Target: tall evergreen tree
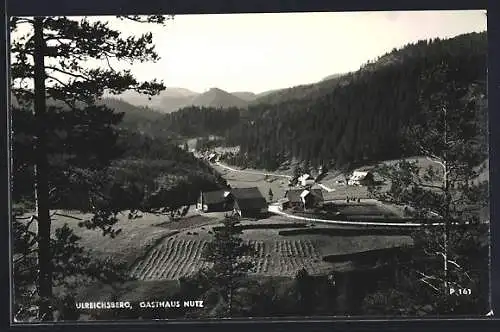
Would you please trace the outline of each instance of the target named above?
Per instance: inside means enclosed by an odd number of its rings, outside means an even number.
[[[213,285],[213,291],[216,292],[218,299],[217,307],[222,309],[218,312],[214,314],[225,317],[232,317],[236,310],[235,301],[235,293],[239,287],[243,286],[246,276],[252,269],[254,265],[252,261],[248,259],[253,253],[253,249],[248,245],[244,243],[240,236],[242,233],[237,216],[227,216],[223,222],[223,226],[215,229],[214,240],[209,243],[204,252],[204,259],[208,262],[214,264],[211,269],[210,278]]]
[[[111,29],[107,23],[91,21],[85,18],[78,21],[67,17],[46,17],[24,18],[13,17],[10,22],[11,33],[16,35],[20,26],[27,25],[31,27],[31,31],[13,40],[11,46],[12,62],[11,66],[12,90],[22,108],[34,109],[35,147],[34,170],[35,195],[38,229],[37,239],[38,265],[38,291],[40,298],[38,315],[40,320],[53,320],[53,309],[50,304],[52,298],[53,272],[53,260],[50,240],[51,232],[49,175],[48,144],[48,133],[54,129],[50,127],[50,119],[53,109],[47,110],[47,98],[60,101],[67,105],[70,111],[78,112],[78,101],[90,106],[107,91],[111,93],[118,94],[128,89],[132,89],[138,92],[153,95],[164,89],[163,84],[154,80],[150,82],[138,82],[129,71],[117,71],[112,66],[112,61],[142,62],[159,60],[154,50],[151,33],[136,37],[123,38],[119,31]],[[120,18],[137,22],[165,23],[165,16],[150,16],[144,19],[134,15]],[[109,230],[110,224],[117,220],[104,215],[93,219],[94,226]],[[87,64],[90,59],[106,62],[105,67],[92,68]],[[73,125],[89,129],[85,119]]]
[[[423,74],[420,83],[420,103],[423,110],[406,132],[409,151],[423,155],[432,163],[425,167],[404,160],[393,166],[381,166],[378,171],[390,185],[390,189],[384,191],[382,187],[370,188],[375,197],[401,205],[408,205],[410,213],[419,218],[428,219],[443,226],[430,226],[415,236],[415,246],[419,252],[418,257],[423,257],[414,272],[419,282],[432,290],[430,296],[435,312],[442,313],[458,311],[472,301],[482,301],[483,307],[485,302],[488,264],[484,250],[488,244],[488,226],[480,223],[489,219],[481,214],[488,206],[488,182],[478,177],[485,172],[484,165],[487,157],[486,132],[486,111],[485,86],[480,82],[471,82],[446,61],[439,66]],[[457,297],[452,289],[471,289],[476,297]]]
[[[297,306],[301,315],[307,316],[312,312],[314,305],[314,280],[309,274],[306,269],[303,268],[296,273],[295,280],[295,285],[297,293],[297,300],[298,304]]]

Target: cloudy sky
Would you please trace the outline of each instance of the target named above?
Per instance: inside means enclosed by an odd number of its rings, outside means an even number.
[[[315,82],[329,75],[356,70],[363,64],[393,49],[418,40],[438,37],[446,38],[469,32],[478,32],[486,30],[486,20],[485,11],[428,11],[424,12],[363,12],[341,13],[304,13],[197,15],[178,15],[165,26],[141,24],[110,19],[110,24],[127,35],[151,31],[161,60],[156,63],[138,64],[133,66],[132,71],[141,80],[162,79],[167,87],[182,87],[198,92],[203,92],[214,86],[229,91],[249,91],[257,93],[268,90]]]

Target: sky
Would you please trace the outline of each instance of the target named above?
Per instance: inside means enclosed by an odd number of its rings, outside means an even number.
[[[465,33],[486,31],[486,16],[484,10],[476,11],[367,12],[319,13],[228,14],[208,15],[178,15],[164,26],[136,23],[105,17],[95,17],[100,20],[109,20],[111,26],[115,27],[125,35],[135,35],[151,31],[157,52],[162,58],[156,63],[118,65],[118,68],[130,68],[139,80],[160,79],[168,87],[182,87],[197,92],[202,92],[215,87],[231,92],[240,91],[260,92],[316,82],[329,75],[357,70],[361,65],[405,44],[431,38],[448,38]]]

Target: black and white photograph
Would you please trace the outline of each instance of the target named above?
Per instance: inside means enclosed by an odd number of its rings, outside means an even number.
[[[136,321],[176,321],[332,318],[387,319],[492,317],[490,274],[490,203],[488,125],[488,47],[486,10],[342,12],[10,17],[11,208],[10,237],[12,323]]]

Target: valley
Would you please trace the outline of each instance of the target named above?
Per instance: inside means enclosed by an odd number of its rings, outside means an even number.
[[[47,209],[49,214],[48,243],[62,250],[53,260],[56,279],[69,280],[65,269],[74,262],[95,279],[72,286],[70,296],[79,301],[102,299],[149,301],[162,297],[188,297],[209,301],[216,311],[224,296],[220,290],[227,286],[226,269],[241,283],[233,290],[244,301],[267,296],[276,302],[265,304],[272,308],[285,307],[283,315],[296,311],[313,292],[318,304],[310,305],[312,314],[364,314],[384,301],[399,293],[404,301],[439,303],[432,295],[441,292],[443,277],[476,288],[484,287],[490,221],[487,122],[487,93],[485,81],[487,46],[486,33],[473,32],[446,39],[420,40],[383,54],[352,72],[326,73],[321,81],[259,93],[244,90],[231,92],[214,87],[198,93],[184,87],[168,87],[151,96],[127,90],[114,94],[107,92],[92,105],[79,102],[74,113],[65,102],[47,98],[51,129],[47,135],[46,164]],[[40,227],[34,220],[39,197],[33,194],[33,182],[39,181],[33,164],[33,111],[14,100],[15,118],[14,202],[18,257],[24,258],[30,268],[17,271],[24,277],[38,257],[29,248]],[[258,311],[260,305],[247,304],[238,309],[245,314]],[[54,288],[57,295],[65,296],[69,288]],[[462,266],[471,268],[466,280],[461,276]],[[245,271],[238,271],[233,267],[249,263]],[[143,318],[144,313],[132,313]]]

